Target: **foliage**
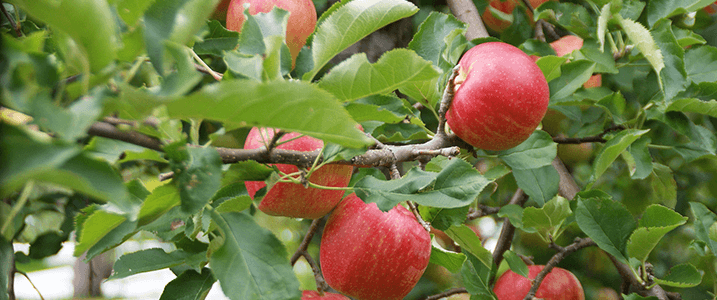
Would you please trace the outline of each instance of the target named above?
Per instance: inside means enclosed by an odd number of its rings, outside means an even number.
[[[299,243],[276,238],[276,222],[256,210],[243,185],[243,180],[266,180],[270,185],[284,175],[262,163],[278,162],[256,157],[232,160],[228,152],[241,148],[250,126],[272,127],[318,138],[326,143],[312,163],[356,162],[353,158],[381,155],[381,146],[400,152],[443,136],[433,128],[440,119],[439,104],[452,69],[467,49],[488,39],[465,38],[467,25],[452,16],[446,7],[421,0],[418,7],[407,0],[358,0],[337,2],[322,14],[310,41],[298,56],[294,70],[283,39],[286,11],[247,16],[251,27],[237,35],[209,17],[219,0],[9,0],[3,16],[0,60],[0,299],[5,299],[10,266],[54,255],[75,231],[75,255],[90,259],[144,232],[174,246],[170,253],[155,248],[125,255],[116,260],[112,279],[170,267],[178,277],[165,286],[162,299],[176,299],[181,295],[203,300],[215,280],[230,299],[300,299],[300,290],[314,287],[300,282],[289,259]],[[497,37],[541,58],[536,61],[550,83],[550,108],[565,117],[559,121],[560,135],[553,136],[538,128],[528,140],[511,150],[492,152],[465,148],[463,143],[422,150],[446,151],[450,146],[464,146],[459,153],[415,155],[398,162],[399,178],[386,178],[382,172],[396,162],[358,164],[349,187],[366,202],[375,202],[384,211],[407,201],[418,203],[421,217],[447,233],[463,251],[434,244],[430,262],[448,269],[449,284],[433,280],[427,273],[409,297],[411,300],[463,286],[476,299],[490,298],[494,276],[508,268],[525,275],[528,272],[519,254],[544,265],[553,254],[548,243],[566,246],[576,237],[590,237],[598,245],[569,255],[561,263],[583,282],[588,298],[594,299],[602,286],[618,290],[621,281],[604,252],[626,267],[644,289],[659,287],[682,294],[683,299],[715,298],[717,280],[717,17],[702,10],[714,1],[586,0],[545,3],[535,9],[533,21],[522,7],[512,14],[513,25]],[[410,16],[417,23],[411,43],[384,53],[378,61],[369,61],[364,53],[337,63],[331,58],[386,25]],[[513,247],[496,260],[465,223],[474,223],[470,215],[486,207],[501,207],[487,218],[517,228]],[[568,166],[581,191],[575,197],[562,193],[565,181],[553,164],[558,144],[566,137],[595,143],[591,159]],[[561,35],[574,34],[585,40],[583,48],[559,59],[547,44]],[[505,204],[519,187],[528,197],[527,205]],[[309,224],[306,220],[283,220],[289,228],[303,234]],[[594,73],[602,76],[602,87],[584,88],[583,85]],[[30,253],[13,252],[12,243],[30,243]],[[540,40],[533,25],[548,33]],[[498,233],[488,233],[490,242],[498,239]],[[642,295],[626,295],[625,299],[642,299]],[[474,1],[481,10],[487,1]]]

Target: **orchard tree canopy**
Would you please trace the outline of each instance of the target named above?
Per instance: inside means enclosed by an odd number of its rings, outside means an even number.
[[[161,299],[204,299],[215,281],[229,299],[302,299],[302,290],[317,290],[316,295],[418,299],[498,299],[493,289],[496,279],[508,269],[526,278],[530,264],[545,266],[517,299],[532,299],[549,271],[557,266],[577,276],[587,299],[717,299],[717,18],[714,0],[409,1],[397,0],[312,1],[318,17],[303,48],[294,56],[292,8],[276,8],[259,13],[239,12],[246,19],[240,32],[228,30],[226,24],[239,16],[218,0],[2,0],[0,79],[0,299],[14,299],[14,275],[31,263],[56,254],[66,242],[74,242],[74,255],[91,259],[143,234],[167,244],[171,250],[146,249],[116,258],[110,280],[168,268],[177,276],[165,286]],[[524,121],[515,111],[542,120],[517,146],[499,150],[477,149],[459,137],[445,118],[457,93],[475,82],[458,62],[469,49],[493,42],[508,43],[537,65],[549,89],[546,114],[527,108],[498,79],[482,90],[508,99],[504,106],[488,101],[482,114],[465,117],[488,125],[470,128],[480,135],[488,135]],[[364,249],[344,258],[353,268],[340,270],[341,279],[323,277],[323,269],[343,262],[343,248]],[[302,210],[334,212],[311,221]],[[311,266],[308,276],[295,266],[299,262]],[[17,243],[29,244],[29,252],[15,251]],[[268,128],[250,139],[252,127]],[[520,68],[505,81],[530,71]],[[401,270],[407,264],[418,265],[408,273]],[[300,213],[286,218],[283,209]],[[493,113],[513,120],[493,120]],[[385,262],[370,260],[386,253]],[[498,63],[513,66],[513,59]]]

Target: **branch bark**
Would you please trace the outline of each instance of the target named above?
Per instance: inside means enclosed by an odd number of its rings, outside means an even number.
[[[490,37],[482,21],[479,13],[473,1],[469,0],[448,0],[447,3],[453,15],[463,22],[469,25],[465,35],[468,40],[479,38]]]
[[[542,270],[537,274],[531,287],[528,293],[524,298],[524,300],[530,300],[534,298],[543,280],[552,269],[553,268],[568,255],[576,251],[586,247],[595,246],[596,244],[592,239],[588,238],[578,238],[574,243],[566,247],[561,247],[551,242],[551,248],[557,249],[558,251],[548,262]]]
[[[503,255],[511,246],[515,231],[515,227],[512,225],[506,216],[503,220],[503,226],[499,237],[493,252],[493,259],[496,266],[499,266],[503,259]],[[520,206],[524,205],[528,198],[526,194],[519,188],[514,194],[508,204],[515,204]],[[491,280],[491,284],[495,280],[494,276]]]

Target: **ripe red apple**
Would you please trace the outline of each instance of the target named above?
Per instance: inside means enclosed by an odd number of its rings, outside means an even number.
[[[286,38],[286,42],[291,54],[293,66],[300,50],[305,45],[307,37],[314,31],[317,20],[317,15],[313,1],[309,0],[231,0],[228,10],[226,23],[227,29],[235,31],[240,31],[246,18],[243,14],[244,8],[244,4],[249,3],[249,14],[254,15],[258,13],[266,13],[272,10],[275,6],[285,10],[290,13],[287,26]]]
[[[572,35],[567,35],[549,44],[555,51],[558,56],[563,56],[571,53],[575,50],[579,50],[583,45],[583,40],[579,37]],[[598,87],[601,86],[601,75],[597,74],[590,77],[583,85],[586,88]]]
[[[351,299],[347,297],[340,294],[324,292],[322,296],[318,291],[310,290],[305,290],[303,291],[302,292],[302,296],[301,300],[349,300]]]
[[[411,291],[427,267],[431,251],[430,235],[417,221],[413,214],[405,208],[399,205],[387,212],[380,211],[375,203],[366,204],[353,193],[344,199],[331,214],[324,229],[320,247],[320,262],[325,280],[331,287],[349,296],[364,300],[386,300],[401,299]]]
[[[717,2],[715,2],[703,8],[704,11],[711,15],[715,14],[717,11]]]
[[[485,25],[489,28],[497,32],[501,32],[508,28],[512,24],[508,21],[502,20],[497,18],[493,15],[487,6],[481,17]],[[493,0],[489,2],[490,6],[506,14],[510,15],[521,0]],[[534,9],[548,0],[530,0],[531,5]],[[531,11],[528,11],[528,17],[532,20],[533,15]]]
[[[455,134],[468,143],[478,148],[488,150],[505,150],[516,146],[528,138],[538,125],[546,112],[549,100],[549,88],[542,71],[529,56],[514,46],[500,42],[487,42],[471,48],[459,61],[460,68],[456,84],[454,99],[446,116],[448,124]]]
[[[570,272],[564,269],[555,267],[548,274],[544,279],[537,291],[535,297],[547,300],[585,300],[583,288],[577,278]],[[496,282],[493,290],[499,300],[522,300],[528,293],[531,287],[531,282],[545,266],[541,265],[529,266],[529,279],[517,274],[510,270],[506,271]]]
[[[265,195],[257,208],[268,215],[316,219],[328,214],[339,202],[344,194],[343,190],[332,190],[312,188],[305,188],[302,184],[288,183],[276,183]],[[346,187],[350,180],[353,170],[351,166],[333,165],[326,165],[312,172],[309,181],[318,185],[336,187]],[[262,147],[269,143],[274,135],[274,129],[265,129],[251,128],[243,149],[254,149]],[[323,145],[323,141],[307,136],[302,137],[280,145],[276,148],[303,151],[312,151],[320,149]],[[252,199],[258,190],[266,186],[265,182],[255,181],[248,181],[244,183]],[[293,165],[277,164],[276,167],[282,172],[288,174],[297,172],[298,168]],[[286,133],[279,142],[296,138],[299,133]]]

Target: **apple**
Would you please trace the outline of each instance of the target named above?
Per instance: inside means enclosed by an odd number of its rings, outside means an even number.
[[[563,56],[571,53],[575,50],[579,50],[583,46],[583,42],[582,38],[572,35],[567,35],[549,44],[555,51],[558,56]],[[586,88],[598,87],[601,86],[601,75],[597,74],[590,77],[583,85]]]
[[[579,144],[558,144],[557,150],[557,154],[566,165],[572,165],[581,162],[588,161],[592,156],[593,151],[593,147],[592,143],[583,143]]]
[[[269,189],[259,204],[257,208],[268,215],[313,219],[320,218],[329,213],[340,201],[345,191],[313,188],[305,188],[302,184],[279,182]],[[312,172],[308,180],[318,185],[336,187],[347,187],[353,171],[353,166],[337,165],[326,165]],[[303,151],[312,151],[320,149],[323,145],[322,141],[306,135],[295,140],[300,134],[296,133],[286,133],[279,142],[294,139],[292,141],[279,145],[277,149],[283,149]],[[275,129],[259,129],[255,127],[250,130],[243,149],[254,149],[262,147],[270,142],[275,133]],[[257,191],[266,186],[266,182],[256,181],[246,181],[245,183],[248,193],[253,199]],[[277,168],[282,172],[287,174],[298,172],[298,168],[294,165],[276,164]]]
[[[324,277],[329,286],[346,295],[363,300],[382,300],[403,299],[416,284],[428,265],[431,251],[431,242],[429,233],[418,223],[414,215],[400,204],[387,212],[380,211],[375,203],[366,204],[353,193],[344,199],[331,214],[327,221],[320,244],[320,262]]]
[[[486,8],[481,17],[485,25],[489,28],[499,33],[503,31],[508,28],[512,24],[508,21],[502,20],[495,17],[491,12],[489,7]],[[504,13],[510,15],[521,0],[493,0],[489,2],[489,5],[495,9]],[[530,0],[531,5],[534,9],[548,0]],[[531,11],[529,11],[528,15],[531,20],[533,16]]]
[[[715,2],[703,8],[703,10],[707,13],[711,15],[715,14],[717,11],[717,2]]]
[[[500,42],[489,42],[475,46],[465,53],[459,62],[460,67],[455,88],[454,100],[446,115],[447,123],[456,135],[474,147],[487,150],[505,150],[516,146],[528,138],[540,123],[547,109],[550,94],[547,82],[541,70],[529,56],[514,46]]]
[[[285,10],[290,13],[288,20],[286,35],[286,43],[290,51],[292,59],[292,65],[293,67],[300,50],[304,46],[309,35],[314,31],[317,20],[317,15],[313,1],[309,0],[232,0],[228,8],[226,24],[228,30],[240,31],[244,22],[246,19],[243,13],[245,4],[249,3],[249,14],[254,15],[258,13],[266,13],[272,10],[275,6]]]
[[[583,288],[577,278],[570,272],[562,268],[554,267],[544,279],[537,291],[535,297],[547,300],[585,300]],[[532,281],[545,266],[541,265],[529,266],[529,279],[515,273],[511,270],[506,271],[496,282],[493,290],[499,300],[522,300],[528,293],[532,285]]]
[[[311,290],[306,290],[302,291],[302,296],[301,300],[351,300],[351,299],[347,297],[340,294],[325,292],[322,294],[317,291]]]

